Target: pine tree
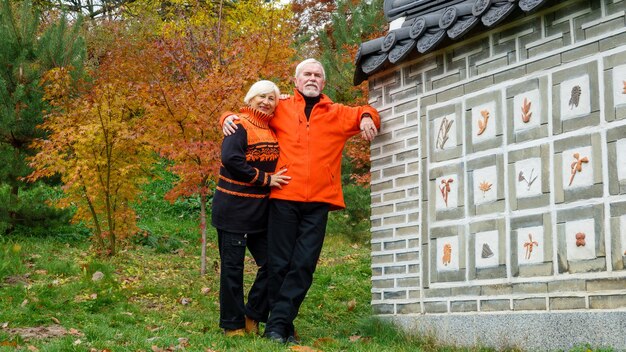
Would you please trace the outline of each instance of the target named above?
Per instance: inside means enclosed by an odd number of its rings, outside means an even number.
[[[34,154],[30,144],[44,135],[36,127],[43,122],[43,117],[47,107],[43,100],[43,89],[40,83],[45,72],[56,67],[71,67],[75,77],[81,74],[85,55],[84,44],[79,34],[80,24],[70,25],[63,15],[55,23],[43,24],[40,15],[28,0],[20,3],[1,0],[0,5],[0,194],[6,193],[7,201],[0,204],[0,234],[4,228],[10,230],[19,222],[29,223],[27,218],[37,214],[28,215],[20,210],[28,210],[32,205],[20,204],[20,193],[31,186],[21,179],[31,172],[25,159]]]

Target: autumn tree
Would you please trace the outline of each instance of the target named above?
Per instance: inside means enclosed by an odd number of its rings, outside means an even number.
[[[74,220],[84,222],[93,232],[93,237],[101,253],[114,256],[121,239],[136,232],[135,217],[131,204],[138,196],[139,188],[146,179],[146,170],[153,161],[154,154],[150,145],[146,140],[145,97],[140,94],[141,70],[137,65],[141,58],[141,45],[119,35],[116,47],[112,48],[93,75],[92,80],[78,85],[71,85],[70,70],[61,68],[48,71],[44,80],[45,97],[52,107],[41,128],[48,132],[48,137],[37,141],[33,145],[41,151],[30,160],[36,169],[30,176],[31,180],[59,174],[62,180],[65,197],[55,205],[61,207],[76,206]]]
[[[5,187],[9,189],[8,201],[0,205],[0,222],[6,222],[10,231],[18,223],[28,223],[30,219],[20,210],[25,208],[20,202],[20,193],[25,191],[29,186],[21,179],[32,171],[24,160],[33,153],[32,141],[43,136],[43,132],[35,127],[43,121],[43,112],[49,107],[43,99],[43,92],[40,82],[45,72],[53,68],[72,67],[74,79],[81,75],[85,53],[83,40],[79,34],[80,24],[70,25],[64,16],[48,16],[52,21],[48,23],[43,21],[39,12],[34,10],[29,0],[19,3],[6,0],[1,0],[0,5],[0,189]]]
[[[278,83],[287,81],[293,68],[290,64],[293,53],[290,45],[292,38],[289,21],[290,15],[289,10],[264,1],[231,2],[227,7],[222,1],[216,9],[200,6],[191,18],[184,17],[163,26],[163,34],[152,46],[152,54],[143,56],[147,80],[146,95],[152,97],[152,102],[147,111],[152,128],[151,139],[160,155],[174,162],[169,170],[178,176],[178,181],[166,197],[172,201],[180,197],[199,196],[201,205],[200,224],[202,240],[202,253],[201,274],[206,273],[206,247],[207,201],[212,195],[220,164],[220,148],[223,137],[218,121],[220,114],[225,110],[237,111],[249,86],[258,79],[271,79]]]
[[[367,2],[348,0],[338,0],[336,9],[330,16],[329,22],[319,33],[320,60],[324,65],[328,78],[325,88],[325,93],[331,97],[334,101],[349,104],[367,104],[368,87],[366,82],[356,87],[353,87],[354,59],[359,46],[363,42],[382,36],[386,23],[382,9],[384,0],[374,0]],[[369,168],[369,143],[357,137],[349,140],[345,151],[350,161],[345,169],[349,171],[353,180],[360,184],[369,184],[370,177]]]

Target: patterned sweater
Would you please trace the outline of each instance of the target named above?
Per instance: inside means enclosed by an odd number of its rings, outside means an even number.
[[[236,121],[238,128],[234,134],[225,137],[222,143],[221,156],[222,163],[217,187],[214,195],[212,209],[212,223],[214,227],[226,231],[240,233],[247,233],[264,232],[267,227],[267,217],[270,187],[270,175],[273,174],[279,157],[279,146],[273,131],[269,129],[268,122],[273,116],[245,106],[240,111],[240,119]]]

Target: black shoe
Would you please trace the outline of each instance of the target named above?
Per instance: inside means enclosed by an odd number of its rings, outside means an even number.
[[[294,335],[290,335],[292,336],[287,337],[286,342],[288,344],[299,345],[301,341],[296,337]]]
[[[281,335],[277,332],[271,331],[267,331],[264,333],[264,337],[272,341],[277,342],[283,344],[287,342],[287,339]]]

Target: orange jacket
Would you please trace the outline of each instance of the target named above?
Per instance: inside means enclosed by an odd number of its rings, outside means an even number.
[[[281,189],[273,187],[270,198],[304,202],[320,202],[329,203],[332,211],[345,208],[341,182],[341,166],[342,152],[347,140],[360,132],[361,117],[365,112],[370,114],[376,126],[380,129],[380,118],[377,110],[369,106],[351,107],[333,102],[323,93],[319,102],[313,107],[308,123],[305,114],[305,100],[296,89],[292,98],[280,101],[275,111],[274,117],[270,122],[270,127],[274,130],[278,140],[280,151],[277,169],[288,168],[287,174],[293,178]]]

